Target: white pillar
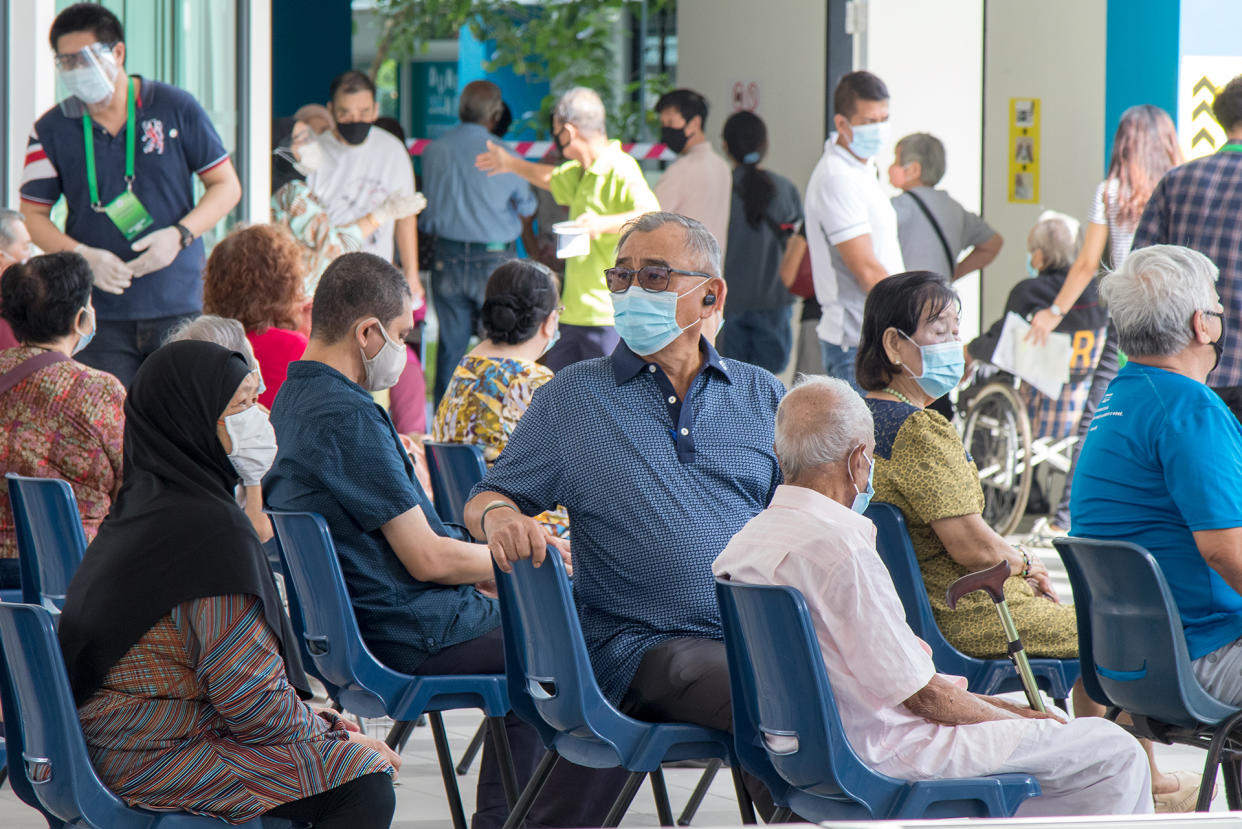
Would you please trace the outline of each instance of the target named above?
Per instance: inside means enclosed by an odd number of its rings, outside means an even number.
[[[249,81],[246,98],[243,105],[247,107],[248,139],[246,147],[248,174],[242,182],[245,213],[250,223],[266,223],[270,221],[270,176],[272,101],[272,61],[271,4],[265,0],[250,0],[241,4],[238,25],[248,28],[248,54],[238,54],[239,69],[243,62],[249,66]]]
[[[5,206],[16,207],[28,139],[36,119],[55,103],[55,72],[52,53],[47,38],[55,13],[55,0],[16,0],[9,3],[9,21],[8,42],[1,53],[7,62],[8,100],[7,112],[0,113],[0,122],[5,130],[8,150],[3,162],[6,166],[8,190],[3,196]]]

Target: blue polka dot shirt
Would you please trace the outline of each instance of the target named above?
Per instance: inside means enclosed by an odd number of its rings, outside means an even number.
[[[586,643],[602,692],[619,704],[646,650],[662,642],[681,637],[723,639],[710,565],[735,533],[767,505],[781,477],[773,450],[774,415],[785,388],[773,375],[755,366],[722,358],[702,339],[705,361],[682,401],[663,371],[620,344],[611,356],[570,365],[539,389],[494,466],[472,494],[487,491],[501,492],[532,516],[563,503],[571,523],[575,597]]]

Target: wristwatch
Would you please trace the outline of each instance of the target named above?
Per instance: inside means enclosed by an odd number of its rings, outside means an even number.
[[[1065,315],[1061,308],[1054,302],[1048,308],[1051,312],[1055,314],[1058,318],[1063,318]]]
[[[191,231],[179,222],[175,222],[172,226],[178,230],[181,236],[180,247],[183,249],[187,247],[193,242],[195,237]]]

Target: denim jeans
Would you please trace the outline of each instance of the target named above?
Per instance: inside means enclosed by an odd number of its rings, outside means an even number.
[[[491,274],[500,264],[514,258],[516,250],[512,242],[499,249],[492,245],[456,241],[438,238],[435,243],[435,254],[431,281],[432,295],[439,326],[434,395],[437,406],[444,393],[455,368],[465,354],[471,337],[477,333],[479,314],[483,304],[487,282]]]
[[[113,374],[128,388],[143,361],[162,345],[169,332],[184,320],[198,316],[198,314],[186,314],[142,320],[97,320],[97,333],[89,345],[74,358],[80,362],[93,368]]]
[[[861,394],[862,392],[856,381],[856,360],[858,351],[857,347],[844,348],[835,344],[831,344],[821,340],[820,344],[823,357],[825,373],[830,376],[845,380]]]
[[[759,366],[777,375],[784,371],[788,364],[793,343],[792,326],[792,304],[775,309],[749,310],[731,313],[726,312],[725,325],[721,330],[719,338],[720,352],[722,356]]]

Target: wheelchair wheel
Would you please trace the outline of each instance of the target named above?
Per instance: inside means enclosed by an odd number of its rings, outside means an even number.
[[[985,500],[983,519],[1000,535],[1012,534],[1024,515],[1032,483],[1030,426],[1025,405],[1010,384],[994,383],[986,386],[972,401],[964,422],[963,443],[977,465]]]

